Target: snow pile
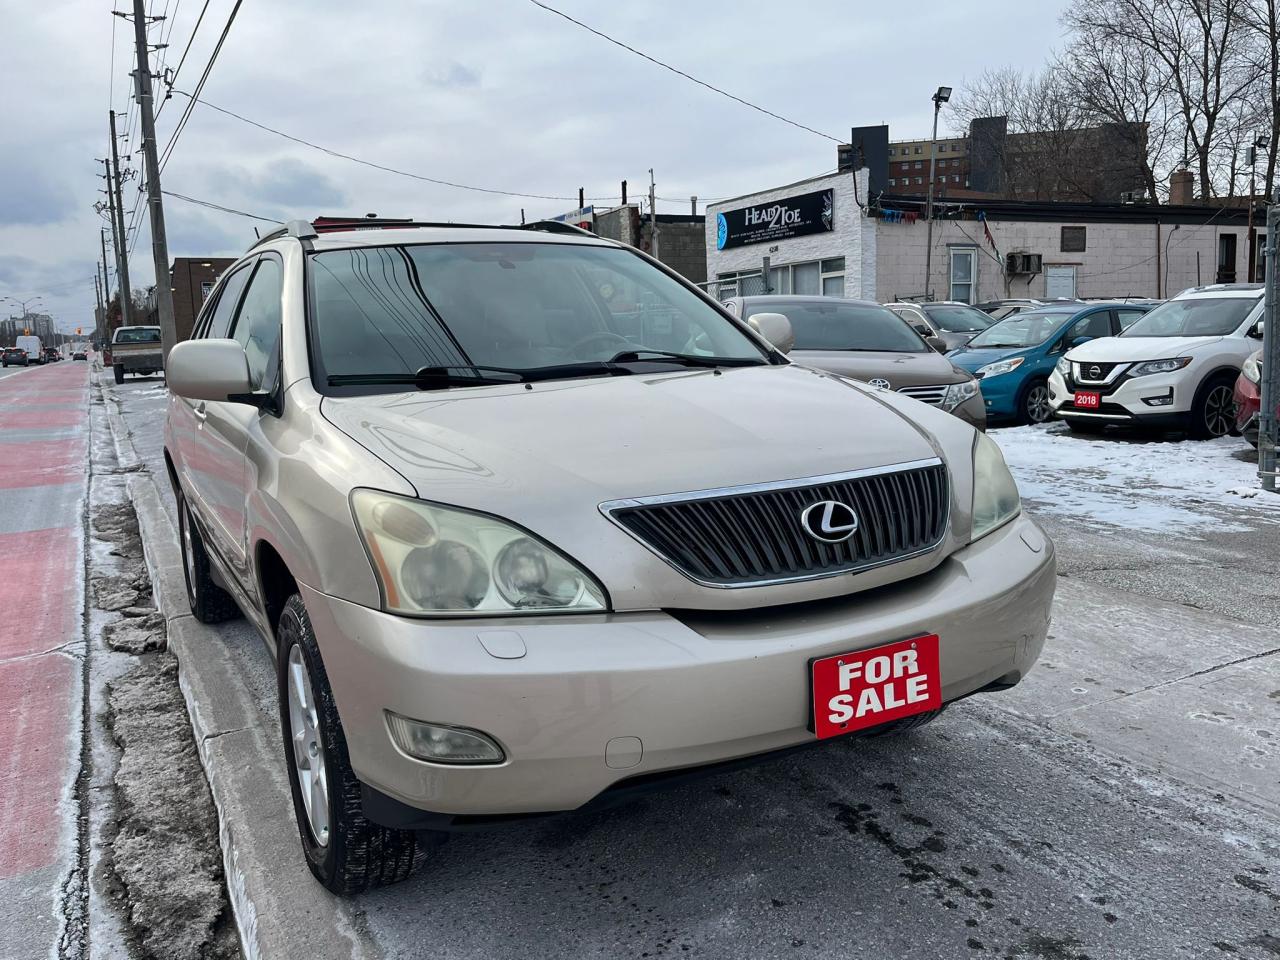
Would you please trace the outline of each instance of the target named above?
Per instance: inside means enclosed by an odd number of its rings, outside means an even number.
[[[1107,435],[1094,437],[1072,435],[1063,423],[1046,426],[1028,426],[992,431],[991,436],[998,443],[1025,499],[1033,502],[1038,512],[1067,517],[1079,517],[1119,527],[1187,536],[1202,530],[1228,531],[1248,529],[1259,522],[1280,524],[1280,495],[1258,496],[1259,482],[1248,446],[1238,438],[1225,437],[1217,440],[1168,442],[1146,438]]]

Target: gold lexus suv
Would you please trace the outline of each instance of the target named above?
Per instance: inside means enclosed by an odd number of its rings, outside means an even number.
[[[743,321],[640,251],[555,223],[521,228],[297,221],[263,239],[222,276],[188,340],[169,355],[165,455],[178,504],[185,573],[193,615],[210,623],[243,611],[263,635],[277,662],[282,741],[304,853],[314,875],[332,891],[349,892],[405,877],[451,829],[611,802],[665,781],[837,737],[910,728],[934,719],[950,701],[1016,684],[1036,661],[1045,639],[1055,581],[1054,546],[1021,510],[1017,489],[993,440],[936,406],[787,361],[793,338],[786,316],[761,312]]]

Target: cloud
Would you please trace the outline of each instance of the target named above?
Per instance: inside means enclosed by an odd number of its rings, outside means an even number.
[[[45,225],[60,222],[72,214],[75,208],[75,195],[65,184],[56,182],[33,162],[20,154],[0,150],[0,224],[21,225]]]
[[[470,88],[479,86],[482,78],[478,72],[456,61],[450,61],[423,71],[423,80],[431,85],[444,88]]]

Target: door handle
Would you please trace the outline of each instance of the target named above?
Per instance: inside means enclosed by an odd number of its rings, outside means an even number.
[[[203,401],[193,408],[193,414],[196,419],[202,423],[206,421],[208,416],[205,404]]]

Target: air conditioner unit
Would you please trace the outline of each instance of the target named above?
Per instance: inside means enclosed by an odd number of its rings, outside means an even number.
[[[1009,253],[1006,257],[1006,273],[1013,275],[1022,275],[1037,274],[1042,272],[1042,255],[1027,253]]]

